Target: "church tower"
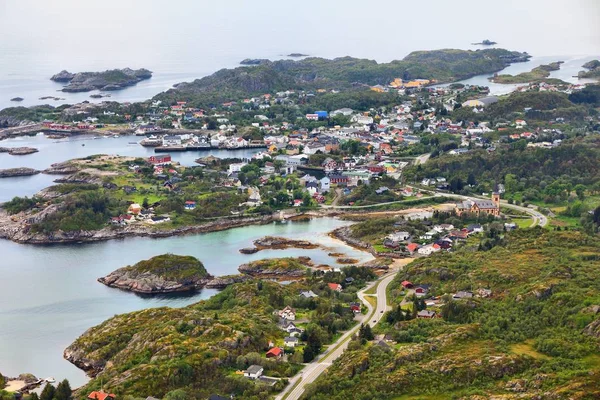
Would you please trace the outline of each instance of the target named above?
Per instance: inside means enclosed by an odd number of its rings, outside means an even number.
[[[492,202],[499,208],[500,208],[500,195],[498,191],[494,191],[491,198]]]

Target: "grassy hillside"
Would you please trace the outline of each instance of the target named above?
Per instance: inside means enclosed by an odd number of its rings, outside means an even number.
[[[141,261],[132,266],[123,267],[124,271],[134,272],[140,274],[147,272],[167,279],[171,279],[177,281],[184,280],[191,277],[204,277],[209,275],[201,261],[192,256],[182,256],[171,254],[163,254],[150,259]]]
[[[512,233],[505,238],[502,244],[484,253],[467,247],[453,254],[439,254],[412,263],[393,282],[390,290],[395,308],[376,333],[389,334],[388,347],[381,345],[352,343],[349,350],[307,392],[306,398],[317,399],[486,399],[495,396],[503,399],[532,398],[563,399],[596,399],[600,397],[600,313],[600,283],[597,278],[600,262],[600,239],[575,232],[549,232],[540,228]],[[427,306],[431,310],[436,310],[444,318],[407,320],[395,317],[403,294],[401,282],[406,279],[419,284],[431,284],[432,295],[441,296],[442,306]],[[452,300],[447,294],[462,290],[475,291],[480,288],[491,288],[491,298],[476,297],[465,300]],[[401,306],[410,315],[413,302]]]
[[[175,88],[154,97],[169,103],[184,100],[199,104],[216,104],[223,102],[280,90],[311,90],[322,88],[348,89],[357,85],[366,85],[387,84],[396,78],[408,79],[423,78],[447,82],[462,79],[476,75],[498,71],[502,69],[512,62],[525,61],[529,57],[522,53],[499,49],[489,49],[472,51],[446,49],[444,50],[413,52],[402,60],[382,64],[372,60],[344,57],[331,60],[320,58],[307,58],[299,61],[285,60],[262,63],[256,66],[221,70],[209,76],[187,83],[181,83]]]
[[[362,268],[351,267],[338,274],[331,273],[287,285],[255,280],[233,285],[208,300],[182,308],[165,308],[150,309],[116,316],[87,331],[66,350],[65,356],[77,365],[91,367],[96,376],[79,391],[77,398],[83,398],[89,391],[99,389],[101,384],[120,398],[128,394],[140,399],[149,396],[163,398],[170,391],[182,391],[184,399],[205,399],[211,394],[231,395],[246,399],[266,399],[286,383],[282,382],[272,387],[262,383],[248,380],[236,373],[253,364],[263,365],[266,375],[281,378],[293,376],[298,370],[303,358],[302,345],[290,351],[286,359],[278,361],[264,358],[270,341],[282,347],[286,333],[277,327],[278,318],[272,312],[289,305],[296,308],[298,325],[306,329],[306,338],[300,337],[316,350],[333,340],[339,332],[347,329],[354,324],[354,316],[347,304],[356,299],[357,286],[347,287],[343,293],[333,293],[325,283],[333,280],[340,282],[350,275],[356,277],[355,284],[365,284],[362,278],[373,279],[373,272]],[[317,298],[307,299],[300,296],[300,290],[310,290],[318,294]]]

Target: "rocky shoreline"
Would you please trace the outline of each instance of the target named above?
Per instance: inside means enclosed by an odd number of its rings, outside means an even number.
[[[380,253],[375,250],[372,245],[368,243],[352,237],[350,227],[341,227],[336,229],[329,233],[329,236],[342,241],[350,246],[360,250],[370,252],[374,257],[395,258],[405,258],[409,255],[407,254],[396,252],[392,252]]]
[[[303,240],[299,240],[289,239],[282,237],[267,236],[262,238],[258,239],[253,242],[254,247],[245,248],[239,249],[240,253],[247,254],[253,254],[262,250],[271,249],[286,249],[291,248],[312,249],[319,248],[320,246],[309,241]]]
[[[68,84],[62,88],[62,92],[86,92],[96,90],[109,91],[122,89],[136,84],[141,81],[152,77],[152,72],[144,68],[135,70],[129,68],[109,70],[102,72],[91,72],[71,73],[65,70],[62,71],[49,78],[53,81]]]
[[[142,237],[159,238],[191,234],[214,232],[243,226],[268,224],[274,220],[271,216],[249,217],[214,221],[201,225],[190,226],[167,230],[157,230],[152,227],[143,225],[133,225],[122,227],[106,227],[97,231],[84,231],[64,232],[60,231],[48,234],[30,232],[28,220],[17,224],[6,211],[0,209],[0,239],[6,239],[23,244],[64,244],[86,242],[94,242],[131,237]]]

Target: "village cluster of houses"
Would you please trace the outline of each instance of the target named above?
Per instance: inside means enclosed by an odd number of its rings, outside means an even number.
[[[417,312],[416,317],[420,319],[429,319],[441,317],[439,310],[444,304],[441,296],[432,296],[432,286],[428,284],[415,284],[407,280],[406,280],[401,283],[402,287],[406,292],[406,296],[413,294],[416,298],[420,298],[424,299],[426,308]],[[450,294],[452,300],[459,300],[475,298],[487,298],[492,296],[492,290],[488,288],[478,288],[475,292],[467,291],[458,291],[455,293]]]

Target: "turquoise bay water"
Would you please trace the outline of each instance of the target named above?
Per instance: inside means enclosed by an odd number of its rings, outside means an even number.
[[[276,223],[260,226],[251,226],[211,233],[158,239],[132,238],[80,245],[40,246],[22,245],[0,240],[0,277],[0,370],[4,375],[13,376],[30,371],[40,377],[53,376],[58,379],[68,378],[75,387],[87,381],[84,373],[62,358],[62,350],[87,329],[98,324],[116,314],[160,306],[181,307],[215,295],[216,290],[203,290],[188,296],[141,296],[102,285],[95,280],[120,267],[133,264],[140,260],[168,252],[176,254],[195,256],[201,260],[212,275],[223,275],[237,273],[237,267],[242,263],[263,258],[308,255],[315,263],[335,265],[335,258],[328,256],[327,252],[340,252],[364,262],[373,258],[370,254],[356,250],[327,236],[328,232],[348,222],[328,218],[287,224]],[[327,250],[318,249],[306,250],[301,249],[269,250],[250,255],[239,254],[239,248],[252,246],[252,241],[266,235],[273,235],[310,240],[327,246]]]

